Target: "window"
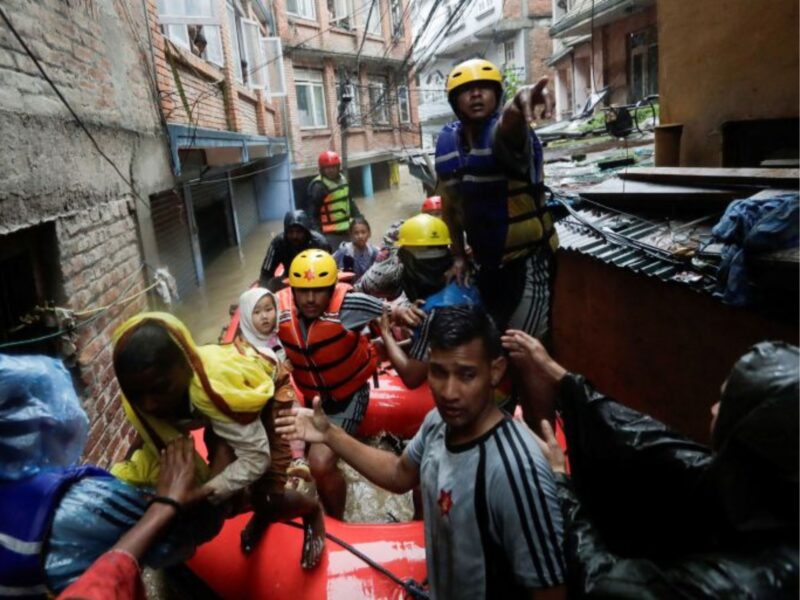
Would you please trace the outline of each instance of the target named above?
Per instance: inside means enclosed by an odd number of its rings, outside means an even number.
[[[448,33],[453,34],[465,28],[466,24],[466,20],[463,18],[465,14],[464,10],[459,8],[460,0],[448,0],[446,5],[447,11],[447,20],[450,24]],[[453,15],[458,8],[460,15],[453,21],[451,21]]]
[[[286,88],[281,40],[279,37],[260,38],[264,59],[264,68],[266,71],[266,91],[271,96],[286,96]]]
[[[235,76],[240,83],[244,83],[244,77],[242,65],[242,56],[240,44],[239,25],[239,16],[237,10],[229,2],[227,5],[227,13],[229,24],[229,28],[231,39],[232,57]]]
[[[515,45],[513,39],[512,41],[504,43],[504,55],[505,65],[512,68],[515,64]]]
[[[392,37],[400,37],[404,34],[402,0],[390,0],[392,23]]]
[[[176,44],[186,49],[194,54],[219,66],[223,65],[223,55],[219,23],[219,19],[215,12],[213,0],[157,0],[159,19],[164,35]]]
[[[349,122],[349,126],[360,126],[361,109],[360,92],[355,74],[349,74],[349,83],[344,86],[345,91],[351,99],[347,107],[347,115]],[[337,84],[337,108],[341,100],[343,86],[341,80]]]
[[[352,0],[328,0],[328,7],[331,25],[349,30],[353,28],[353,24],[352,15],[353,11],[352,6]]]
[[[370,113],[372,118],[371,120],[373,124],[389,124],[388,99],[388,85],[386,77],[371,77],[369,83]]]
[[[249,87],[253,89],[264,89],[268,86],[267,75],[267,71],[265,67],[265,59],[260,27],[258,22],[250,20],[243,19],[240,21],[245,58],[244,62],[247,66],[246,74]]]
[[[294,15],[311,20],[316,20],[315,4],[314,0],[287,0],[287,12]]]
[[[400,121],[402,123],[409,123],[411,119],[410,117],[409,94],[408,86],[399,86],[397,94],[398,96],[398,105]]]
[[[381,17],[381,7],[380,0],[364,0],[360,12],[362,16],[363,25],[368,33],[378,36],[382,36]],[[370,4],[372,5],[370,9]]]
[[[323,128],[327,126],[325,99],[322,71],[307,69],[296,69],[294,73],[299,117],[301,128]]]
[[[644,98],[649,95],[658,93],[658,54],[657,35],[655,27],[646,29],[630,34],[628,42],[629,62],[629,101],[634,102]]]
[[[493,0],[476,0],[475,7],[475,14],[480,16],[492,10],[493,8]]]

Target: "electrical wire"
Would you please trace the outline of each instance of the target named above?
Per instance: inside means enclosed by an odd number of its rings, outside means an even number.
[[[117,174],[127,185],[132,191],[134,196],[147,208],[147,203],[143,200],[134,186],[133,182],[128,179],[112,159],[104,152],[95,138],[47,73],[38,59],[31,50],[9,19],[2,7],[0,7],[0,16],[26,53],[32,60],[42,76],[53,90],[59,99],[71,114],[77,124],[83,131],[89,139],[96,150],[100,155],[114,170]]]

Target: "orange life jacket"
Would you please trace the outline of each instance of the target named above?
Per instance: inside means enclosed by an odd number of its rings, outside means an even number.
[[[308,403],[316,395],[326,395],[336,400],[345,400],[365,384],[377,368],[378,356],[366,337],[342,327],[339,315],[343,300],[352,287],[342,283],[337,283],[327,311],[307,325],[307,335],[304,340],[297,310],[291,288],[285,288],[278,293],[280,309],[278,334],[293,367],[292,378]]]

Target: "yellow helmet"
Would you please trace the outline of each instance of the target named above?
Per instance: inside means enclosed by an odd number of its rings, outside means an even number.
[[[406,220],[399,229],[399,237],[396,243],[397,247],[442,246],[447,246],[451,244],[449,230],[445,222],[441,219],[428,214],[422,213]]]
[[[317,249],[310,249],[302,252],[295,257],[291,263],[289,270],[289,278],[290,286],[294,288],[323,288],[335,285],[338,279],[338,271],[335,259],[327,252]]]
[[[465,61],[459,64],[450,72],[446,84],[446,90],[449,98],[451,93],[461,86],[472,82],[481,81],[495,82],[500,86],[502,86],[503,77],[499,69],[492,63],[484,59],[476,59],[478,58]]]

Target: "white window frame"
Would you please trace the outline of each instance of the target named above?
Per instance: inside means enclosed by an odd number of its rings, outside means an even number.
[[[504,64],[509,67],[513,67],[516,66],[516,56],[515,58],[516,51],[515,40],[511,39],[513,40],[504,42],[503,46],[504,58]]]
[[[369,95],[370,99],[369,106],[371,117],[371,121],[373,125],[382,126],[390,124],[388,86],[388,79],[378,76],[374,76],[369,79]],[[376,108],[375,98],[380,99],[380,109]],[[381,120],[378,119],[381,115]]]
[[[356,125],[351,121],[360,119],[362,114],[361,107],[360,89],[357,84],[351,83],[345,86],[346,90],[352,99],[348,105],[347,115],[351,120],[350,126],[359,126],[361,125]],[[337,80],[337,107],[340,99],[339,93],[341,89],[341,82]]]
[[[382,21],[381,16],[381,0],[364,0],[360,11],[362,22],[362,26],[368,34],[379,37],[383,37]],[[371,12],[369,6],[370,2],[373,5]],[[369,23],[367,23],[367,19],[369,16]]]
[[[353,20],[354,9],[353,0],[328,0],[328,7],[331,25],[344,29],[350,30],[354,28],[354,18]],[[330,9],[332,4],[333,10]]]
[[[477,16],[480,16],[488,12],[494,8],[494,4],[493,0],[475,0],[475,11],[474,11]]]
[[[233,64],[235,78],[240,84],[244,85],[244,75],[242,67],[241,52],[241,48],[238,23],[240,18],[236,8],[231,2],[226,2],[226,12],[228,20]]]
[[[307,98],[309,110],[313,123],[309,124],[300,123],[300,127],[305,130],[318,129],[324,129],[328,127],[327,118],[327,111],[324,81],[324,73],[320,70],[299,68],[294,71],[296,94],[299,99],[300,93],[300,87],[306,87],[309,91]],[[321,107],[317,106],[320,100],[314,90],[321,90]],[[317,112],[321,108],[321,111],[322,123],[317,122]],[[298,121],[300,118],[299,100],[298,102]]]
[[[264,90],[268,85],[268,80],[266,67],[266,60],[262,43],[263,38],[260,25],[258,21],[247,19],[240,19],[241,30],[243,41],[242,45],[245,53],[245,60],[247,64],[247,80],[249,88],[255,90],[259,89]]]
[[[317,21],[315,0],[294,0],[298,8],[297,12],[293,12],[289,7],[288,0],[286,6],[287,14],[314,21]]]
[[[407,85],[401,85],[397,87],[398,107],[399,123],[410,123],[411,121],[409,89]]]
[[[404,25],[403,21],[404,13],[403,4],[402,0],[388,0],[392,32],[392,37],[398,36],[404,34]],[[394,11],[396,7],[398,11]]]
[[[165,36],[179,46],[194,53],[188,31],[188,26],[202,26],[206,36],[207,46],[201,58],[218,66],[223,67],[223,56],[221,34],[221,20],[216,11],[216,1],[208,0],[207,11],[192,11],[191,7],[199,8],[182,0],[158,0],[157,6],[159,23]],[[213,39],[209,40],[208,32],[214,31]]]
[[[287,91],[282,50],[282,43],[280,37],[266,37],[261,39],[262,52],[265,60],[266,76],[266,84],[265,91],[270,97],[287,96]]]

